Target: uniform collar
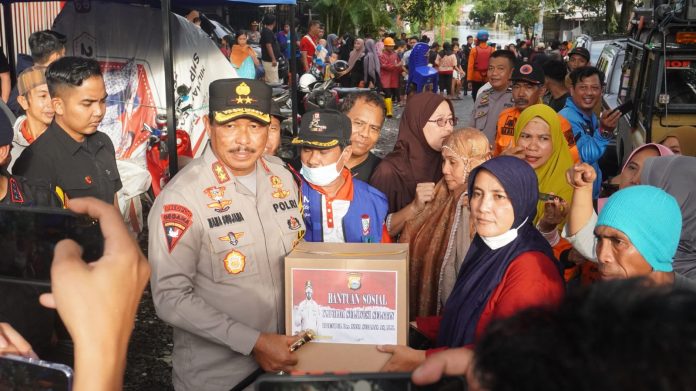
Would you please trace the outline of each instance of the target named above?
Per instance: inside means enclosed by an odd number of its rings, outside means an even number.
[[[495,89],[491,87],[488,91],[488,93],[489,97],[497,100],[501,97],[506,95],[507,94],[511,94],[511,88],[509,87],[504,90],[500,91],[496,90]]]
[[[234,182],[234,175],[228,167],[224,163],[220,161],[212,150],[212,147],[209,143],[203,154],[203,159],[211,175],[217,183],[221,185]],[[272,175],[263,156],[257,160],[256,164],[257,178],[261,175],[266,176]]]
[[[573,100],[572,96],[568,96],[566,102],[566,106],[570,107],[571,109],[575,111],[582,116],[582,118],[586,120],[587,121],[592,121],[594,114],[593,112],[589,115],[584,112],[578,107],[577,106]]]
[[[92,135],[86,136],[84,141],[81,143],[76,141],[68,135],[68,133],[54,120],[45,132],[55,135],[54,136],[65,148],[71,155],[74,155],[82,148],[91,153],[91,148],[92,144],[96,145],[95,151],[104,144],[100,141],[92,142]]]
[[[307,181],[307,184],[313,189],[320,193],[329,200],[332,201],[339,200],[352,201],[354,193],[353,180],[351,173],[347,168],[343,168],[340,175],[344,178],[344,183],[333,198],[329,198],[322,187],[314,185]]]

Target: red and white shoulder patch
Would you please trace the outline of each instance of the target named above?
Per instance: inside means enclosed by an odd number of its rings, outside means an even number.
[[[192,212],[184,206],[177,204],[166,204],[163,208],[161,218],[168,247],[169,253],[171,253],[179,240],[193,223]]]

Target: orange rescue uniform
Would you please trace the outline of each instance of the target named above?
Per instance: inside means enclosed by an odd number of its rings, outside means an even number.
[[[479,48],[481,48],[481,50],[492,51],[492,48],[489,47],[486,42],[482,42],[477,46],[473,47],[470,52],[468,60],[467,73],[467,81],[472,82],[487,82],[487,71],[483,72],[476,70],[475,66],[477,55]]]

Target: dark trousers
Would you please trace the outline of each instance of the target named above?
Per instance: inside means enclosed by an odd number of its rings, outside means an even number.
[[[387,98],[392,98],[394,102],[395,101],[398,102],[400,98],[400,96],[398,92],[398,88],[384,88],[383,91],[386,99]]]

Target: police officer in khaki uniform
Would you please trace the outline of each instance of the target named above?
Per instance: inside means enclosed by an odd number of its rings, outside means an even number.
[[[513,53],[507,50],[498,50],[491,54],[489,62],[489,69],[487,73],[488,79],[492,87],[478,94],[475,101],[473,109],[468,121],[467,126],[476,128],[484,132],[489,141],[490,145],[494,145],[499,114],[504,110],[513,106],[512,97],[512,92],[509,86],[509,81],[516,64],[516,59]]]
[[[211,143],[204,154],[187,165],[168,185],[155,201],[149,216],[149,257],[152,268],[151,286],[157,314],[174,327],[173,383],[176,390],[229,390],[260,367],[267,371],[289,370],[298,360],[287,348],[296,338],[284,336],[284,284],[283,259],[302,236],[304,229],[298,201],[298,190],[290,173],[278,158],[262,155],[267,141],[271,107],[271,89],[262,82],[245,79],[224,79],[210,84],[210,116],[204,119]]]

